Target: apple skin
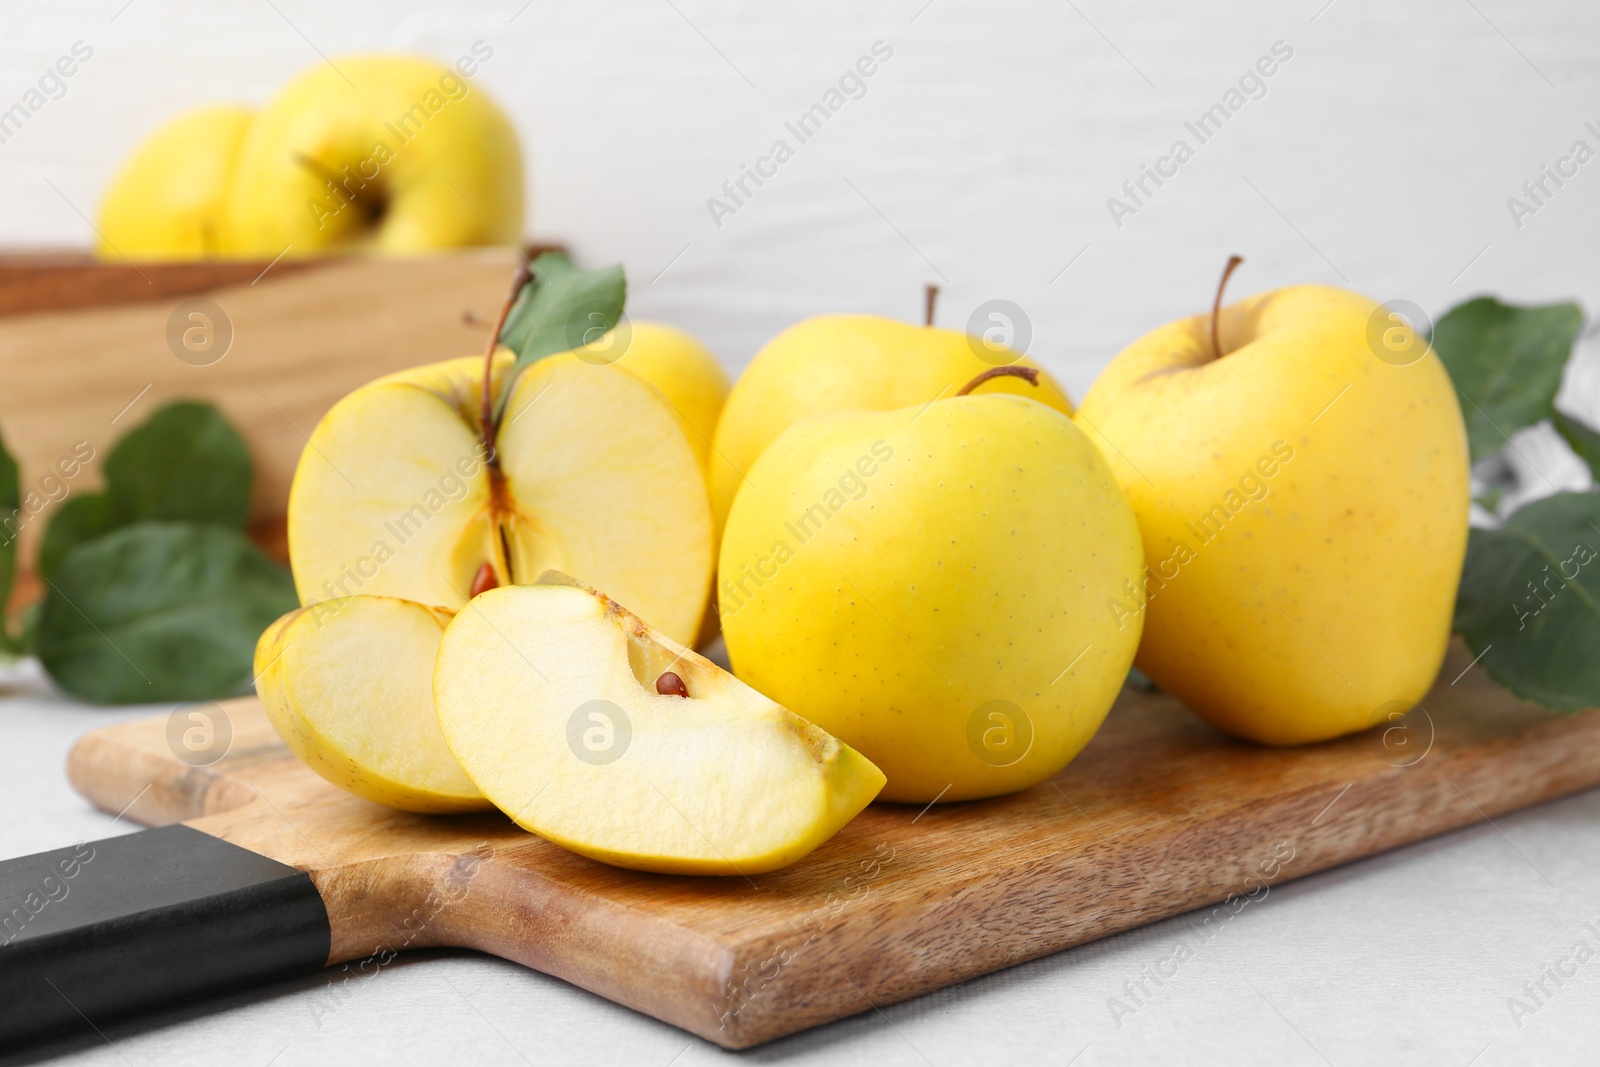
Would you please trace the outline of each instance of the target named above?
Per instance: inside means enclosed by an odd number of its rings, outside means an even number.
[[[712,460],[711,494],[716,528],[719,532],[758,455],[785,429],[806,416],[847,409],[891,410],[924,405],[938,397],[951,397],[973,378],[1002,361],[980,359],[972,346],[983,344],[964,333],[865,315],[826,315],[802,321],[781,332],[757,353],[731,390],[718,423]],[[1043,373],[1037,388],[1007,376],[980,385],[979,394],[1006,393],[1025,395],[1067,414],[1073,410],[1068,396]],[[1014,362],[1027,367],[1035,364],[1019,356]]]
[[[143,140],[125,160],[109,187],[101,205],[96,254],[100,259],[146,261],[193,260],[214,257],[223,252],[224,204],[237,155],[253,117],[250,108],[226,105],[196,108],[165,123]]]
[[[1149,333],[1116,356],[1084,397],[1077,420],[1102,447],[1139,519],[1150,577],[1146,610],[1138,611],[1143,583],[1121,598],[1120,617],[1146,616],[1137,666],[1213,726],[1272,746],[1315,742],[1370,727],[1401,701],[1412,705],[1429,690],[1445,654],[1468,533],[1469,461],[1463,421],[1449,375],[1431,349],[1407,367],[1384,362],[1368,346],[1368,329],[1378,306],[1363,295],[1309,284],[1254,296],[1223,309],[1219,322],[1224,357],[1212,359],[1208,314],[1182,320]]]
[[[815,416],[790,426],[761,454],[733,505],[721,548],[718,590],[724,637],[738,677],[861,752],[886,773],[883,799],[922,803],[992,796],[1031,787],[1059,772],[1096,733],[1122,686],[1139,638],[1138,619],[1119,627],[1103,605],[1138,574],[1143,560],[1136,520],[1099,451],[1063,413],[1023,396],[971,395],[889,412],[847,411]],[[1006,721],[989,718],[995,700],[1013,704]],[[992,726],[1001,730],[988,753],[976,746]]]
[[[336,249],[403,254],[463,246],[514,244],[522,239],[524,195],[521,149],[512,124],[484,90],[451,69],[421,58],[359,54],[316,65],[293,79],[258,113],[240,150],[226,208],[227,251],[237,257],[304,257]],[[364,205],[384,205],[376,220]],[[331,188],[327,174],[333,174],[344,197]]]

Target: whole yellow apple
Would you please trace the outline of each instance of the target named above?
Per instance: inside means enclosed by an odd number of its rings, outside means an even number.
[[[168,121],[142,141],[126,159],[108,189],[100,209],[96,254],[101,258],[146,261],[200,259],[218,255],[222,251],[224,202],[238,152],[252,118],[252,110],[241,106],[211,106],[194,109]]]
[[[757,353],[729,393],[717,426],[712,463],[711,493],[716,527],[720,530],[741,487],[752,483],[751,466],[766,447],[789,426],[808,416],[847,409],[890,411],[953,396],[968,381],[996,364],[1034,365],[1026,359],[961,332],[864,315],[826,315],[805,320],[781,332]],[[1027,393],[1036,401],[1069,414],[1073,409],[1065,393],[1044,375],[1036,388],[1005,375],[980,387],[981,393]]]
[[[991,394],[956,396],[891,411],[842,410],[797,421],[764,449],[732,506],[720,551],[718,593],[723,630],[734,670],[746,682],[860,751],[887,774],[886,799],[923,803],[989,796],[1030,787],[1059,772],[1097,731],[1122,685],[1138,643],[1139,619],[1113,620],[1103,605],[1139,576],[1142,559],[1137,523],[1107,464],[1090,440],[1059,410],[1023,396]]]
[[[227,246],[231,254],[248,257],[305,256],[336,249],[407,253],[460,246],[518,244],[522,238],[524,196],[521,152],[513,126],[485,92],[455,70],[427,60],[400,56],[349,56],[315,66],[289,83],[260,111],[242,146],[227,199]]]
[[[1429,689],[1444,656],[1467,539],[1469,464],[1462,418],[1448,373],[1425,342],[1363,295],[1309,284],[1253,296],[1220,311],[1214,348],[1209,314],[1178,321],[1146,335],[1115,357],[1084,397],[1077,420],[1101,446],[1139,519],[1146,559],[1144,575],[1102,604],[1104,615],[1129,628],[1145,623],[1137,662],[1140,669],[1213,725],[1248,739],[1280,745],[1317,741],[1369,727],[1397,702],[1415,703]],[[1386,331],[1400,343],[1377,344]]]

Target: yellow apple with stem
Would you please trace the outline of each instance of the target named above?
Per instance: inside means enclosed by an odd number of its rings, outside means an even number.
[[[218,256],[223,246],[223,208],[238,152],[253,117],[250,108],[224,105],[196,108],[165,123],[140,143],[124,162],[109,187],[100,209],[96,255],[107,260],[126,258],[136,261],[187,260]]]
[[[785,429],[757,458],[730,511],[721,546],[718,587],[721,627],[738,677],[863,753],[886,773],[885,799],[921,803],[991,796],[1030,787],[1059,772],[1095,734],[1120,690],[1138,643],[1138,620],[1118,624],[1103,605],[1137,577],[1143,560],[1136,521],[1103,456],[1064,413],[1023,395],[971,392],[1001,376],[1029,388],[1039,371],[1015,366],[991,368],[945,398],[888,411],[846,410],[811,416]]]
[[[809,853],[863,809],[883,785],[883,774],[861,755],[654,628],[611,598],[554,573],[535,585],[494,589],[477,598],[446,628],[433,678],[439,727],[456,760],[480,790],[520,826],[581,854],[615,865],[668,873],[749,875],[789,865]]]
[[[869,315],[827,315],[806,320],[784,330],[757,353],[729,393],[718,423],[712,459],[712,503],[719,532],[741,487],[750,483],[750,468],[764,449],[789,426],[809,416],[848,409],[890,411],[948,398],[975,376],[995,365],[1035,366],[1029,360],[991,340],[932,326],[935,288],[929,286],[927,324],[921,326]],[[984,393],[1017,393],[1028,389],[1033,399],[1064,413],[1073,411],[1068,397],[1047,375],[1042,375],[1035,389],[1004,375],[982,385]]]
[[[524,214],[523,168],[519,142],[511,122],[485,92],[457,70],[421,58],[363,54],[316,65],[290,82],[259,112],[242,145],[227,198],[226,237],[229,253],[242,257],[302,257],[335,250],[411,253],[451,247],[521,243]]]
[[[1138,516],[1145,549],[1145,573],[1104,607],[1123,624],[1145,626],[1137,666],[1209,722],[1239,736],[1277,746],[1317,741],[1369,727],[1397,706],[1411,706],[1429,690],[1445,653],[1468,534],[1469,460],[1462,418],[1450,377],[1426,341],[1367,297],[1327,286],[1304,285],[1261,294],[1221,308],[1222,293],[1236,256],[1219,285],[1213,310],[1148,333],[1115,357],[1084,397],[1077,420],[1101,446]]]
[[[360,594],[392,596],[454,610],[488,587],[530,582],[546,569],[561,569],[627,597],[652,624],[679,641],[692,641],[705,606],[712,564],[710,512],[702,471],[674,413],[653,389],[635,376],[584,361],[568,344],[568,315],[587,315],[593,286],[615,285],[611,309],[621,314],[621,271],[581,272],[553,253],[537,260],[543,282],[520,270],[483,358],[453,360],[392,374],[362,387],[335,404],[310,436],[291,487],[288,506],[289,555],[302,604]],[[516,335],[525,321],[542,331],[536,353]],[[500,345],[516,343],[520,356]]]

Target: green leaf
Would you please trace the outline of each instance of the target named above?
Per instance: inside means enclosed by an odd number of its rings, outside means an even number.
[[[80,543],[94,539],[123,525],[119,520],[109,494],[104,492],[81,494],[69,497],[58,506],[51,518],[39,548],[37,565],[41,576],[47,578],[54,576],[67,552]]]
[[[1505,488],[1501,486],[1494,486],[1489,488],[1480,496],[1473,498],[1474,502],[1490,513],[1497,515],[1500,503],[1504,496]]]
[[[4,615],[4,608],[9,599],[15,575],[17,534],[10,524],[15,519],[21,503],[18,465],[0,439],[0,521],[0,574],[0,650],[15,651],[16,647],[9,634]]]
[[[166,405],[116,443],[102,468],[108,492],[120,524],[149,520],[188,521],[219,524],[242,530],[248,518],[251,482],[251,462],[243,439],[217,409],[205,403],[183,401]]]
[[[1600,707],[1600,493],[1562,493],[1534,502],[1516,512],[1498,529],[1472,529],[1456,609],[1455,626],[1493,678],[1519,697],[1562,712]]]
[[[1511,433],[1554,416],[1553,403],[1565,366],[1583,322],[1582,308],[1573,303],[1523,307],[1504,304],[1491,297],[1479,297],[1453,308],[1438,320],[1430,339],[1460,393],[1473,462],[1502,449]]]
[[[626,280],[620,264],[596,270],[580,270],[563,253],[545,252],[532,263],[533,277],[524,287],[499,334],[499,341],[518,355],[505,380],[493,413],[498,426],[519,375],[531,364],[549,356],[571,350],[599,339],[620,321],[626,299]]]
[[[266,626],[298,605],[289,571],[270,559],[239,533],[219,526],[184,523],[136,523],[69,550],[47,594],[38,623],[37,654],[48,672],[68,692],[93,702],[112,703],[214,699],[237,692],[250,678],[255,643]]]
[[[1552,417],[1555,427],[1578,457],[1586,463],[1594,480],[1600,481],[1600,433],[1557,409]]]

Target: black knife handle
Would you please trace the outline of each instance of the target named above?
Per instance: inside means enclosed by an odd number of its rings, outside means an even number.
[[[324,967],[331,947],[327,909],[308,874],[187,826],[174,825],[0,862],[0,1047],[102,1023],[112,1018]]]

